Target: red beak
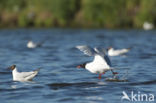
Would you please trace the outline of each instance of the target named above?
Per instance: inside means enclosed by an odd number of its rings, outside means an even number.
[[[80,64],[78,67],[77,65],[77,68],[81,68]]]

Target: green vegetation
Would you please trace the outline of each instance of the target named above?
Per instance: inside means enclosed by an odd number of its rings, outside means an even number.
[[[92,28],[142,28],[143,23],[147,21],[152,23],[156,26],[156,0],[0,0],[0,27],[71,27]]]

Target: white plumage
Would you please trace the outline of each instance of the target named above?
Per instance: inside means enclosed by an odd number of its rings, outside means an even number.
[[[99,55],[95,55],[94,60],[91,62],[86,64],[86,69],[91,72],[93,73],[97,73],[101,74],[109,70],[110,70],[110,65],[108,65],[106,61],[103,57]]]
[[[19,72],[16,67],[16,65],[11,66],[10,68],[12,71],[13,80],[16,81],[30,81],[31,80],[38,74],[39,70],[39,69],[33,71],[27,72]]]
[[[27,46],[29,48],[34,48],[39,47],[43,44],[41,43],[35,43],[32,41],[28,41]]]
[[[144,30],[150,30],[154,28],[154,25],[152,23],[148,22],[144,22],[143,27]]]
[[[92,73],[99,73],[100,75],[99,74],[99,79],[101,78],[101,74],[105,73],[107,71],[111,70],[114,75],[116,73],[114,72],[113,71],[111,67],[111,65],[112,67],[111,62],[109,58],[106,53],[105,49],[103,48],[94,48],[94,49],[90,47],[85,45],[80,45],[82,46],[76,46],[76,48],[77,48],[85,54],[89,56],[94,56],[94,60],[88,63],[85,63],[78,66],[78,68],[84,68],[91,72]]]
[[[129,52],[130,49],[129,48],[125,49],[121,49],[115,50],[114,48],[110,47],[108,50],[108,55],[111,56],[118,56],[126,53]]]

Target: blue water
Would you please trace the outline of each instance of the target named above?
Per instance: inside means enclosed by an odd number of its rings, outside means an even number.
[[[70,103],[118,103],[122,102],[124,103],[128,102],[127,100],[121,101],[122,93],[124,91],[129,95],[133,90],[137,94],[139,90],[142,93],[151,94],[149,93],[156,95],[156,31],[130,30],[83,30],[75,29],[77,30],[63,29],[16,29],[10,30],[4,29],[6,30],[0,30],[0,102],[3,103]],[[132,47],[131,51],[123,56],[111,57],[111,61],[115,67],[125,67],[129,69],[125,69],[117,70],[119,76],[123,76],[128,70],[128,75],[126,75],[128,82],[109,82],[104,79],[111,76],[111,72],[107,72],[100,81],[97,74],[93,74],[83,69],[77,69],[76,67],[77,65],[93,59],[94,58],[86,56],[74,47],[77,45],[82,45],[84,44],[89,45],[93,47],[97,46],[106,47],[112,46],[115,48],[121,48]],[[16,82],[12,81],[12,76],[11,71],[6,68],[10,66],[15,63],[20,71],[30,71],[38,68],[42,68],[41,69],[37,77],[36,76],[32,82]],[[25,46],[28,40],[32,40],[36,42],[44,42],[41,48],[29,49]]]

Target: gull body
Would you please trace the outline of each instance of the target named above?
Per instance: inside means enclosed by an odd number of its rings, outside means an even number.
[[[110,70],[110,65],[108,64],[107,63],[105,59],[101,56],[99,55],[95,55],[94,60],[93,61],[86,64],[85,68],[92,73],[97,73],[101,74],[106,72],[106,71]]]
[[[16,69],[16,65],[12,65],[10,68],[12,71],[13,81],[30,81],[38,74],[39,70],[39,69],[33,71],[27,72],[19,72],[17,68]]]
[[[76,48],[77,48],[85,54],[89,56],[94,56],[94,57],[93,61],[86,63],[81,64],[76,67],[79,68],[84,68],[92,73],[98,73],[99,75],[99,79],[101,79],[101,75],[110,70],[111,70],[113,74],[118,74],[115,72],[113,72],[112,67],[111,62],[107,54],[106,53],[105,49],[103,48],[94,48],[94,49],[88,46],[84,45],[80,46],[76,46]]]
[[[108,49],[108,55],[111,56],[118,56],[126,53],[129,52],[130,48],[125,49],[121,49],[115,50],[115,49],[111,47],[109,48]]]
[[[27,46],[29,48],[34,48],[42,46],[41,45],[41,43],[35,43],[32,41],[28,41]]]
[[[153,24],[148,22],[144,22],[143,27],[144,30],[150,30],[154,28],[154,25]]]

